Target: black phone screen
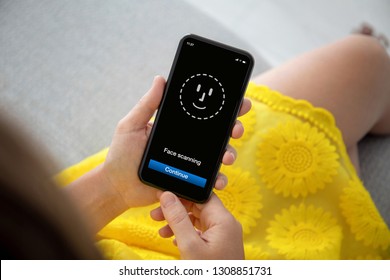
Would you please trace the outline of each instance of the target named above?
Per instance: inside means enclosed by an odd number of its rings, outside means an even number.
[[[188,35],[180,41],[173,65],[167,83],[164,94],[140,168],[139,175],[142,181],[157,188],[171,191],[184,198],[198,202],[203,202],[208,199],[215,181],[225,149],[241,103],[253,66],[253,59],[249,53],[194,35]]]

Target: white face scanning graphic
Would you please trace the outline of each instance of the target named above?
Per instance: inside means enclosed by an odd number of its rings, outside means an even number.
[[[195,119],[203,120],[207,120],[217,116],[222,109],[225,102],[225,92],[223,86],[218,80],[218,79],[208,74],[196,74],[187,79],[183,84],[181,88],[179,97],[181,106],[186,113],[188,115]]]
[[[196,91],[201,94],[199,99],[194,101],[193,104],[194,107],[201,110],[207,109],[206,108],[207,101],[205,100],[206,96],[207,96],[211,97],[213,92],[213,88],[211,88],[209,89],[207,95],[205,91],[201,91],[202,89],[202,85],[200,84],[198,84]],[[196,103],[200,104],[202,104],[198,106]],[[203,108],[202,106],[203,104]]]

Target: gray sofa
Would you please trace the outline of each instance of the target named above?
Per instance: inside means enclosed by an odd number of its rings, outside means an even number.
[[[45,148],[56,159],[56,172],[75,163],[109,145],[117,121],[128,112],[149,87],[155,75],[160,74],[167,76],[178,41],[184,34],[193,33],[212,38],[250,51],[256,59],[255,75],[269,68],[268,63],[251,47],[234,34],[184,1],[144,1],[116,0],[110,1],[100,0],[78,1],[44,0],[39,1],[1,0],[0,8],[0,109],[17,122]],[[390,225],[390,139],[368,137],[361,145],[362,172],[367,186],[382,213]]]

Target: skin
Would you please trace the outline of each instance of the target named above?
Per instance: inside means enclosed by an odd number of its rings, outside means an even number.
[[[159,221],[166,220],[168,225],[160,229],[159,234],[165,238],[175,236],[175,243],[178,247],[182,259],[244,259],[244,254],[242,228],[240,224],[223,205],[217,196],[214,193],[206,204],[196,204],[188,201],[180,200],[172,193],[168,192],[164,192],[159,196],[161,206],[151,212],[151,216],[154,220]]]
[[[367,133],[390,134],[390,58],[386,51],[375,37],[360,35],[353,35],[346,38],[299,56],[282,65],[260,75],[254,79],[254,83],[266,85],[273,89],[293,98],[306,100],[315,106],[324,108],[331,112],[335,118],[337,127],[341,130],[346,148],[355,167],[359,172],[358,148],[357,144]]]
[[[355,35],[302,55],[282,65],[260,75],[254,79],[254,83],[266,85],[296,99],[303,99],[307,100],[317,107],[321,107],[330,111],[335,118],[336,124],[340,129],[348,152],[355,167],[359,171],[358,149],[357,144],[367,133],[384,134],[390,134],[390,60],[385,50],[376,39],[368,36]],[[208,208],[212,208],[216,200],[210,200],[209,205],[196,205],[175,199],[173,194],[164,194],[160,196],[161,207],[152,211],[151,216],[156,220],[166,220],[168,225],[160,229],[160,236],[165,237],[176,236],[175,242],[178,246],[183,258],[243,258],[242,250],[235,241],[240,240],[239,233],[235,238],[224,235],[237,232],[233,222],[226,223],[232,227],[219,231],[219,222],[208,223],[208,214],[212,215]],[[229,250],[228,246],[223,244],[231,244],[235,248],[235,252]],[[194,227],[198,230],[198,234],[194,234]],[[221,243],[213,240],[217,236]]]
[[[174,237],[183,259],[244,259],[241,226],[224,207],[219,199],[214,194],[206,204],[196,204],[181,200],[171,193],[159,191],[144,185],[138,180],[137,171],[151,128],[150,119],[160,103],[165,82],[163,78],[156,77],[150,90],[129,113],[118,123],[106,162],[67,187],[69,193],[79,205],[90,224],[92,232],[96,232],[113,219],[129,208],[147,205],[160,200],[161,206],[151,212],[152,218],[158,221],[166,220],[168,224],[159,230],[161,237]],[[359,165],[357,144],[367,133],[390,134],[390,58],[377,40],[368,36],[355,35],[300,56],[255,78],[254,83],[266,85],[296,99],[306,99],[315,106],[325,108],[332,113],[341,132],[348,152],[355,167],[359,171]],[[228,146],[223,159],[223,164],[232,164],[237,156],[235,150]],[[234,139],[243,135],[243,125],[237,121],[231,135]],[[222,190],[228,180],[221,174],[218,178],[215,187]],[[250,108],[250,101],[245,99],[239,115],[247,113]]]
[[[95,233],[123,212],[131,208],[149,205],[158,201],[158,190],[145,185],[140,181],[137,174],[139,166],[151,129],[152,125],[149,121],[159,106],[165,85],[165,79],[157,75],[154,80],[151,88],[134,107],[117,125],[107,157],[104,163],[66,187],[66,190],[79,207],[89,224],[91,232]],[[236,157],[236,152],[232,147],[228,146],[222,160],[223,165],[232,165]],[[234,138],[238,138],[242,136],[244,130],[241,122],[237,121],[230,135]],[[227,183],[227,177],[220,173],[214,186],[221,190]],[[245,99],[239,113],[240,116],[250,111],[251,104],[249,100]]]

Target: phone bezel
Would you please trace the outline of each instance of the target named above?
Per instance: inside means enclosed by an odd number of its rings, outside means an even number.
[[[170,191],[183,198],[198,203],[205,203],[209,198],[216,181],[225,150],[230,138],[231,133],[241,106],[243,101],[243,97],[253,69],[254,64],[254,60],[252,56],[249,52],[215,41],[193,34],[188,34],[182,38],[179,42],[177,49],[170,71],[161,101],[155,119],[155,123],[152,128],[142,159],[139,170],[138,175],[142,182],[148,185],[164,191]],[[161,108],[164,107],[167,96],[178,59],[184,43],[189,39],[192,39],[237,53],[248,58],[248,70],[242,84],[239,101],[235,107],[227,130],[219,153],[218,164],[214,168],[212,175],[205,188],[200,188],[196,186],[192,186],[188,183],[180,181],[180,184],[187,186],[184,188],[177,188],[175,183],[167,188],[153,183],[146,179],[142,174],[144,169],[147,168],[146,161],[150,148],[151,143],[162,112]],[[179,180],[175,179],[168,179],[164,177],[164,180],[172,180],[173,184]],[[167,175],[161,174],[163,176]]]

